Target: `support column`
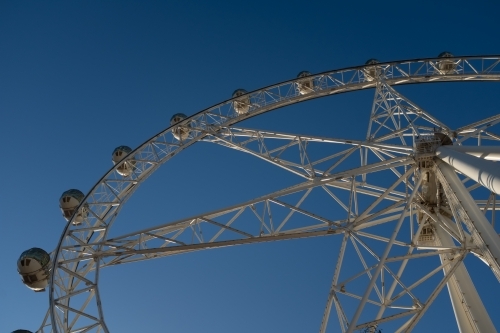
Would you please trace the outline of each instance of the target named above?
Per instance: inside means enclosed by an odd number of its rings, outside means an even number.
[[[444,148],[467,154],[480,158],[493,161],[500,161],[500,146],[447,146]]]
[[[464,264],[460,263],[459,267],[457,267],[453,275],[447,283],[448,290],[459,330],[460,333],[495,333],[497,332],[481,300]],[[437,240],[442,246],[451,247],[455,245],[450,235],[439,226],[436,229]],[[440,257],[442,263],[447,260],[448,255],[443,253]],[[445,274],[451,269],[448,265],[443,269]]]
[[[479,208],[472,197],[456,174],[454,169],[446,163],[438,160],[436,165],[445,179],[447,184],[442,184],[449,187],[458,201],[457,204],[461,206],[467,226],[473,238],[475,243],[485,255],[485,258],[498,280],[500,280],[500,238],[481,210]],[[467,156],[482,162],[488,162],[471,156]]]
[[[442,160],[470,178],[489,189],[495,193],[500,193],[500,165],[494,162],[486,160],[467,154],[460,152],[455,149],[444,146],[440,146],[436,151],[436,155]]]

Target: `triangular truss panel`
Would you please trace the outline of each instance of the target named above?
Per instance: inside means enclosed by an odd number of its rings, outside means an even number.
[[[415,138],[421,135],[438,131],[448,135],[452,132],[447,126],[398,92],[384,81],[380,81],[377,85],[367,134],[367,140],[377,142],[389,142],[409,146],[413,146]]]
[[[410,152],[411,148],[398,145],[371,143],[353,140],[312,136],[305,134],[301,135],[231,127],[224,129],[205,138],[206,141],[215,143],[250,154],[307,179],[318,177],[323,177],[353,168],[359,165],[363,157],[363,147],[368,147],[374,151],[385,151],[392,155],[401,157],[406,155]]]

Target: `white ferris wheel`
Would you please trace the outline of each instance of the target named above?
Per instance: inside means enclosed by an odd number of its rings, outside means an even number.
[[[500,136],[494,127],[500,123],[500,114],[452,129],[397,91],[397,85],[437,82],[500,81],[500,56],[457,57],[444,51],[438,58],[397,61],[382,63],[372,59],[362,66],[314,74],[302,71],[295,79],[250,92],[240,89],[235,91],[231,99],[192,115],[177,114],[172,117],[170,126],[134,149],[124,146],[116,148],[112,156],[114,165],[86,195],[77,190],[66,191],[59,201],[67,223],[56,249],[50,254],[36,247],[24,252],[18,262],[18,269],[25,284],[36,291],[48,289],[50,307],[38,332],[108,332],[99,291],[99,277],[102,268],[213,248],[321,236],[337,237],[340,244],[330,289],[325,291],[326,304],[318,332],[376,332],[385,327],[394,332],[410,332],[416,327],[440,292],[448,291],[460,333],[497,332],[464,264],[464,257],[473,255],[490,267],[493,275],[500,280],[500,239],[494,228],[497,194],[500,190],[500,169],[496,163],[500,158]],[[110,238],[109,231],[122,207],[142,183],[163,164],[197,142],[212,143],[247,154],[301,177],[301,182],[243,203]],[[238,127],[241,121],[285,106],[318,98],[363,89],[374,89],[374,96],[365,139],[361,141],[296,133],[283,133]],[[323,195],[329,202],[327,210],[315,211],[307,203],[310,198]]]

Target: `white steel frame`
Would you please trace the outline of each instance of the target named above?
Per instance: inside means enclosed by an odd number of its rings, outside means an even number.
[[[319,332],[326,332],[332,308],[336,312],[341,331],[350,333],[359,330],[373,332],[384,323],[398,322],[397,332],[409,332],[414,328],[442,289],[447,284],[460,332],[496,332],[463,264],[466,255],[471,252],[490,266],[495,276],[500,279],[500,243],[494,229],[499,174],[494,167],[500,155],[500,146],[483,143],[500,141],[500,135],[493,133],[490,128],[500,122],[500,114],[457,129],[450,128],[395,90],[394,86],[413,83],[481,81],[500,81],[500,56],[495,56],[445,58],[452,66],[440,71],[443,58],[408,60],[356,67],[311,75],[312,88],[310,92],[299,91],[297,79],[274,85],[231,99],[200,112],[152,137],[130,153],[125,159],[135,159],[135,170],[130,176],[122,177],[116,171],[118,164],[108,171],[95,185],[80,205],[89,211],[83,224],[74,225],[69,221],[54,252],[49,294],[50,308],[38,332],[109,332],[104,320],[98,285],[100,268],[211,248],[316,236],[341,235],[341,244]],[[139,186],[161,165],[186,148],[199,141],[213,143],[247,153],[302,177],[303,182],[244,203],[109,239],[108,232],[121,208]],[[369,88],[376,89],[366,139],[361,141],[247,129],[234,125],[246,119],[287,105],[325,96]],[[324,216],[304,208],[304,202],[317,192],[330,198],[336,217]],[[417,280],[407,280],[404,272],[414,261],[438,258]],[[360,271],[344,275],[349,268],[343,259],[349,251],[359,259]],[[237,113],[233,107],[234,102],[249,104],[247,113]],[[189,129],[189,136],[176,139],[172,133],[179,128]],[[484,197],[470,193],[485,185],[492,194]],[[451,137],[454,146],[442,146],[436,138]],[[491,171],[486,180],[476,176],[483,168]],[[344,305],[354,301],[355,311],[349,314]],[[432,187],[438,189],[429,196],[426,191]],[[486,212],[492,212],[491,222],[486,218]],[[475,139],[475,146],[464,146]],[[457,163],[456,155],[464,157]]]

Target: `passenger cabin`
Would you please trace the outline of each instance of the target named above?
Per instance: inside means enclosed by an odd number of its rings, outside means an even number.
[[[116,169],[116,170],[121,176],[126,177],[130,176],[135,168],[136,162],[134,158],[129,158],[125,161],[121,162],[132,150],[129,146],[119,146],[113,151],[112,156],[112,161],[114,165],[120,163]]]
[[[178,140],[186,140],[189,136],[191,132],[191,128],[190,130],[191,125],[189,124],[185,124],[187,125],[180,125],[173,129],[172,132],[173,136]],[[170,121],[171,127],[187,118],[187,115],[186,115],[182,113],[176,113],[171,117]]]
[[[314,88],[315,86],[313,78],[311,77],[311,73],[307,71],[301,71],[297,76],[298,79],[296,84],[298,92],[302,95],[305,95],[314,92]]]
[[[373,58],[366,61],[364,70],[365,76],[366,81],[372,81],[376,79],[379,76],[380,72],[379,68],[377,66],[380,62],[376,59],[373,59]]]
[[[238,89],[233,92],[232,97],[237,99],[233,100],[233,107],[235,111],[236,111],[238,115],[242,115],[248,112],[250,108],[250,98],[247,94],[247,91],[243,89]]]
[[[80,191],[76,189],[71,189],[64,192],[59,199],[60,207],[63,216],[68,222],[75,213],[75,211],[84,199],[85,195]],[[75,226],[81,224],[88,214],[88,211],[86,207],[81,207],[75,216],[72,222]]]
[[[29,288],[37,292],[44,291],[47,285],[50,274],[51,265],[50,256],[47,252],[39,248],[32,248],[23,252],[19,258],[17,264],[18,268],[18,272],[22,278],[22,282]]]
[[[456,68],[456,62],[453,60],[448,58],[453,58],[454,56],[450,52],[446,52],[446,51],[439,54],[438,57],[444,59],[438,61],[438,67],[441,72],[445,74],[449,74],[454,72]]]

